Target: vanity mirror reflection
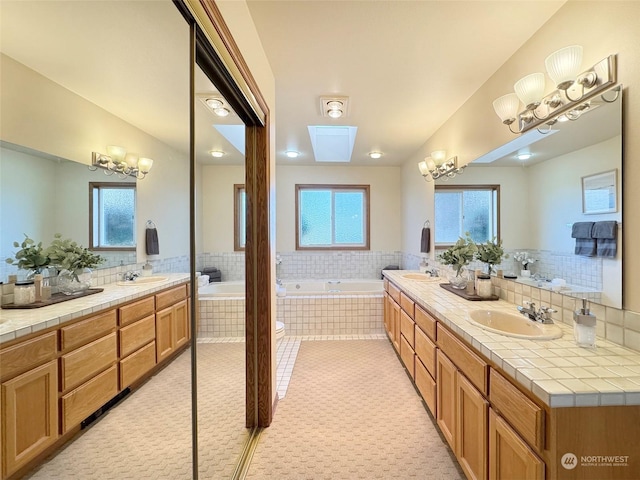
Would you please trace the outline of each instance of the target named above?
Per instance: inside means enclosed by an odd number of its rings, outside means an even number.
[[[542,133],[534,129],[470,163],[464,173],[446,181],[438,180],[437,185],[467,185],[500,184],[500,233],[505,249],[511,256],[500,265],[504,272],[512,272],[518,277],[515,281],[528,285],[541,287],[578,298],[586,297],[597,303],[618,308],[622,308],[622,151],[622,87],[618,86],[591,100],[589,108],[576,120],[559,122],[548,132]],[[572,235],[572,225],[577,222],[612,221],[617,221],[617,250],[614,257],[583,256],[574,254],[576,240]],[[617,175],[614,208],[584,213],[583,208],[583,178],[614,171]],[[530,266],[532,278],[522,278],[520,272],[522,266],[515,261],[513,253],[524,250],[536,261]],[[564,280],[565,285],[552,285],[552,279]]]

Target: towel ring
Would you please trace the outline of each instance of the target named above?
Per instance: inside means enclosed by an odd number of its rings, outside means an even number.
[[[426,220],[423,225],[423,228],[430,228],[430,221],[428,220]]]
[[[149,219],[146,223],[146,227],[149,228],[156,228],[156,226],[154,222],[150,220]]]

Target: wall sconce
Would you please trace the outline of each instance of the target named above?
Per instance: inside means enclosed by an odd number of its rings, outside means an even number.
[[[88,167],[90,171],[95,171],[99,168],[103,168],[106,175],[111,175],[116,174],[123,179],[129,176],[139,179],[143,179],[152,168],[153,160],[149,158],[141,157],[134,153],[127,153],[123,147],[115,146],[106,146],[107,154],[92,152],[92,164]]]
[[[600,61],[584,72],[580,73],[583,49],[581,45],[573,45],[561,49],[546,57],[545,64],[548,74],[557,89],[545,96],[545,75],[541,73],[530,74],[517,81],[514,86],[514,92],[500,97],[492,102],[495,112],[512,133],[519,134],[546,123],[549,128],[545,131],[538,129],[541,133],[547,133],[563,113],[569,120],[575,120],[589,108],[588,100],[616,83],[616,56],[612,55]],[[526,107],[520,112],[520,103]],[[511,125],[518,122],[515,131]]]
[[[442,177],[446,180],[462,173],[466,165],[459,166],[458,163],[457,156],[455,156],[446,161],[446,151],[442,150],[431,152],[430,156],[418,163],[419,171],[426,181],[431,181]]]

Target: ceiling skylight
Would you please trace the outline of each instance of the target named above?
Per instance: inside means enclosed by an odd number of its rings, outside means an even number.
[[[357,131],[357,127],[349,126],[308,126],[309,133],[316,162],[350,162]]]

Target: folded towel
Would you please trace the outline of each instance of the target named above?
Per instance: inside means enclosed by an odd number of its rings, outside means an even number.
[[[594,223],[591,234],[592,238],[601,239],[617,239],[617,221],[600,221]]]
[[[575,251],[573,252],[577,255],[588,256],[595,256],[597,251],[596,239],[584,238],[576,238]]]
[[[421,250],[419,250],[423,253],[429,253],[430,251],[430,229],[431,228],[426,227],[422,228],[421,239]]]
[[[146,228],[146,255],[159,255],[159,249],[158,234],[156,228]]]
[[[601,238],[596,239],[597,245],[597,256],[604,257],[612,258],[616,256],[617,250],[617,240],[615,239]]]
[[[575,222],[572,227],[572,232],[571,237],[578,239],[588,239],[592,238],[592,231],[594,222]]]

